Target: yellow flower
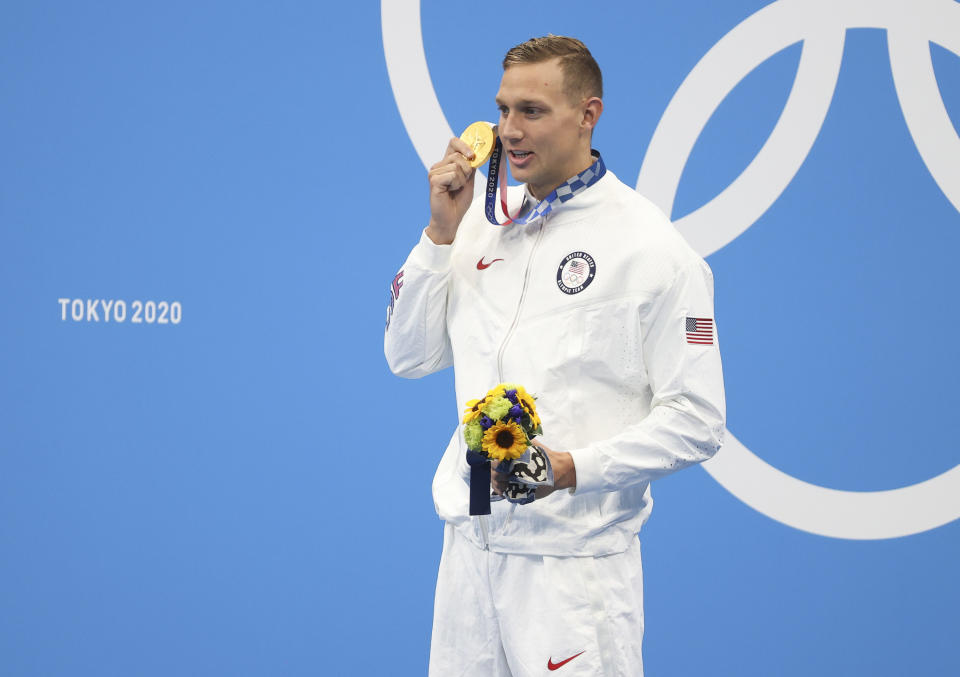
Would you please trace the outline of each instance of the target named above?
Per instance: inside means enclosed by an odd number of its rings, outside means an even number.
[[[530,416],[531,424],[534,429],[543,424],[538,414],[534,411],[531,412],[528,412]]]
[[[486,401],[489,401],[497,397],[503,396],[507,389],[503,384],[499,384],[487,392],[483,399]]]
[[[468,401],[464,410],[465,413],[462,422],[466,424],[479,419],[483,414],[481,409],[485,403],[485,398],[481,399],[477,399]]]
[[[535,398],[528,393],[521,385],[517,385],[516,390],[518,398],[525,408],[529,411],[535,413]]]
[[[500,384],[489,391],[483,398],[471,400],[466,403],[464,411],[463,423],[468,423],[474,420],[478,420],[483,414],[482,409],[491,401],[496,398],[504,395],[506,391],[504,384]]]
[[[482,449],[490,459],[499,461],[504,460],[512,460],[518,458],[523,454],[529,443],[521,427],[512,421],[505,422],[497,422],[484,433],[482,440]]]
[[[535,398],[527,392],[522,385],[516,384],[510,387],[516,390],[518,400],[521,406],[530,417],[532,425],[536,427],[541,424],[541,420],[536,410],[535,402]]]

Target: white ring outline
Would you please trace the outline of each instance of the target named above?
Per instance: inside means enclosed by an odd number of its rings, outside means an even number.
[[[704,258],[744,232],[772,205],[805,160],[825,118],[839,72],[845,33],[848,28],[886,28],[895,89],[909,130],[921,156],[944,195],[960,212],[960,143],[938,91],[928,45],[933,41],[960,56],[960,8],[951,0],[914,0],[910,4],[891,0],[778,0],[745,19],[707,52],[681,84],[665,110],[642,163],[636,188],[669,213],[689,154],[712,113],[737,83],[759,64],[787,46],[803,41],[800,63],[788,100],[774,129],[753,161],[724,191],[675,224]],[[864,492],[835,490],[808,483],[780,471],[753,454],[727,430],[724,450],[704,465],[705,469],[738,499],[771,518],[801,530],[830,537],[850,539],[896,538],[929,530],[960,518],[960,465],[927,480],[898,489]],[[423,47],[419,0],[381,0],[381,15],[384,49],[393,94],[408,134],[425,168],[440,154],[453,134],[432,85]],[[764,56],[750,64],[736,44],[743,41]]]
[[[892,1],[802,2],[798,0],[780,0],[751,15],[712,47],[682,83],[668,105],[655,132],[638,179],[637,189],[670,213],[683,169],[694,144],[712,114],[737,83],[755,67],[778,51],[803,40],[803,50],[793,88],[776,127],[753,161],[725,190],[703,206],[674,223],[703,257],[711,254],[741,234],[772,205],[805,160],[829,108],[842,58],[843,38],[848,28],[886,28],[894,83],[909,130],[928,169],[948,200],[960,211],[960,143],[938,91],[927,42],[935,42],[960,56],[960,6],[947,0],[916,0],[908,5]],[[865,492],[835,490],[804,482],[765,463],[728,431],[723,451],[703,466],[725,488],[751,507],[778,521],[812,533],[847,539],[893,538],[929,530],[960,518],[960,465],[920,483],[892,490]],[[760,54],[746,60],[746,49]]]
[[[683,81],[666,108],[650,142],[635,187],[670,215],[683,169],[707,121],[731,90],[755,67],[789,45],[804,42],[800,62],[791,93],[772,133],[751,163],[724,191],[674,224],[704,258],[729,243],[754,223],[777,199],[803,163],[818,134],[830,105],[840,67],[845,31],[850,28],[887,28],[895,88],[910,132],[927,167],[948,200],[960,212],[960,142],[939,95],[927,43],[933,41],[960,56],[960,9],[953,0],[914,0],[910,4],[890,0],[780,0],[761,9],[736,26],[705,54]]]

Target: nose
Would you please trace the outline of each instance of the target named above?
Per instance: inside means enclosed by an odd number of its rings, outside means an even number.
[[[501,139],[505,139],[513,143],[517,142],[523,138],[523,133],[522,126],[517,123],[515,115],[501,113],[500,119],[498,127]]]

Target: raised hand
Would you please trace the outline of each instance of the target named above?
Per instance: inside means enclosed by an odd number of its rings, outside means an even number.
[[[459,138],[452,138],[449,143],[444,158],[432,166],[428,173],[430,188],[430,201],[431,217],[426,233],[435,244],[449,244],[453,242],[459,225],[473,198],[475,169],[471,167],[470,162],[475,156],[470,146]]]

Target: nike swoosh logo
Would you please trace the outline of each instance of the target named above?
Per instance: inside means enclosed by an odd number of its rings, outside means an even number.
[[[554,671],[558,669],[583,653],[585,652],[581,650],[581,652],[570,657],[557,663],[552,663],[552,657],[548,659],[548,663],[547,667],[549,671]]]
[[[495,259],[488,263],[483,263],[483,257],[478,261],[476,266],[478,270],[484,270],[490,266],[494,263],[500,261],[504,259],[500,258]]]

